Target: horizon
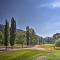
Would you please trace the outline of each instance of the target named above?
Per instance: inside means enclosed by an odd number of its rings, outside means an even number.
[[[46,36],[51,37],[54,35],[52,34],[59,33],[60,31],[60,0],[45,0],[47,1],[41,0],[7,0],[3,1],[5,0],[0,0],[0,24],[4,24],[6,18],[9,22],[10,23],[11,18],[14,17],[16,21],[17,25],[17,28],[20,29],[25,30],[26,26],[28,26],[34,29],[37,35],[44,37],[48,37]]]

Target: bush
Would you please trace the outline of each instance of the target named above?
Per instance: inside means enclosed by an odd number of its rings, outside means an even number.
[[[55,47],[56,50],[60,50],[60,47]]]
[[[60,47],[60,39],[55,41],[55,45],[56,47]]]

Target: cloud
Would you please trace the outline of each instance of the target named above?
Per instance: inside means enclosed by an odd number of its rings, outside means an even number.
[[[51,3],[47,3],[39,5],[37,8],[42,8],[46,7],[51,8],[60,8],[60,2],[53,2]]]
[[[54,8],[60,8],[60,2],[56,2],[51,4],[50,5]]]

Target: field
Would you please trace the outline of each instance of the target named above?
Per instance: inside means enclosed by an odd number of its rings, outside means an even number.
[[[55,52],[49,53],[44,51],[32,50],[22,50],[18,51],[12,51],[4,52],[0,52],[0,60],[33,60],[34,57],[41,56],[47,56],[49,60],[60,60],[60,51],[59,50],[53,51]]]

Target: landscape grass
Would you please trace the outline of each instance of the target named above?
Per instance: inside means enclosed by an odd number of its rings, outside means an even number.
[[[40,56],[47,56],[49,60],[60,60],[60,50],[55,50],[54,52],[50,53],[45,51],[33,50],[22,50],[18,51],[12,51],[0,52],[0,60],[32,60],[37,57]]]

